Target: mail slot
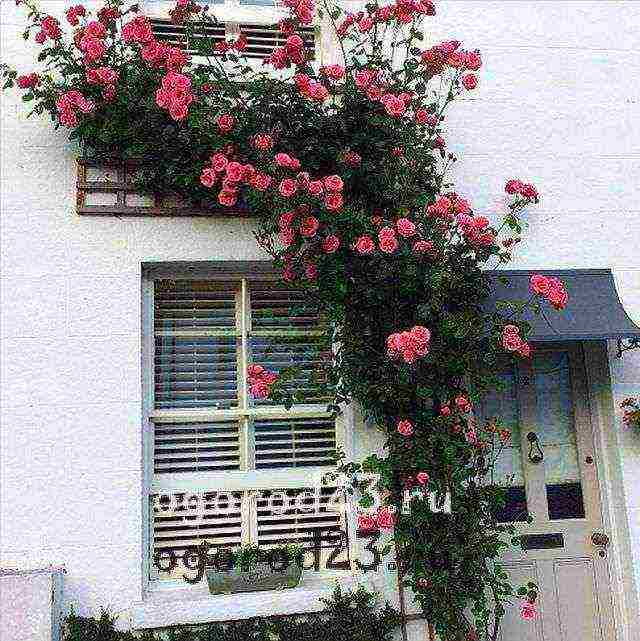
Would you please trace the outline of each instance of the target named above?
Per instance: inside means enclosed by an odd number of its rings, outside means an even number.
[[[564,547],[564,538],[562,533],[554,533],[550,534],[541,534],[521,535],[521,545],[524,550],[549,549],[562,548]]]

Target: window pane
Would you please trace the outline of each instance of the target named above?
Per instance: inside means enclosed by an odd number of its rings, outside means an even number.
[[[494,483],[507,488],[507,503],[495,514],[499,522],[521,522],[526,521],[528,514],[526,495],[522,463],[519,406],[517,391],[517,372],[513,366],[508,366],[499,377],[501,384],[501,389],[488,392],[481,400],[478,410],[478,418],[483,422],[496,418],[501,419],[502,424],[511,431],[511,437],[497,457],[494,467]]]
[[[195,408],[202,407],[225,408],[237,405],[237,378],[236,295],[237,285],[198,280],[186,281],[157,281],[155,287],[154,324],[155,328],[155,403],[157,408]]]
[[[273,283],[255,283],[250,286],[251,314],[250,360],[276,372],[286,368],[295,367],[295,377],[290,383],[290,390],[301,392],[304,403],[327,403],[331,395],[326,388],[326,375],[324,371],[324,365],[330,355],[330,349],[325,339],[326,323],[319,314],[317,309],[309,304],[307,295],[303,292],[295,291]],[[268,399],[261,400],[255,399],[254,405],[270,405],[275,404]]]
[[[222,422],[220,423],[156,423],[154,429],[154,471],[156,475],[170,473],[188,473],[208,471],[240,470],[240,453],[239,424],[235,422]]]
[[[194,577],[198,570],[189,569],[189,563],[193,569],[197,565],[193,557],[185,559],[185,554],[194,553],[202,542],[206,541],[215,547],[228,546],[233,547],[241,544],[241,507],[244,494],[240,492],[206,492],[197,494],[180,493],[151,496],[151,512],[153,520],[152,545],[150,575],[151,579],[182,579],[183,575]]]
[[[297,543],[303,545],[306,551],[305,564],[310,565],[310,554],[316,544],[322,550],[317,568],[324,569],[331,553],[337,548],[342,551],[333,558],[336,562],[348,560],[348,541],[346,527],[342,511],[333,510],[332,498],[336,496],[336,487],[321,487],[292,490],[274,490],[260,492],[257,498],[258,544],[264,548],[283,543]]]
[[[301,418],[297,419],[254,420],[256,469],[262,469],[288,467],[299,467],[333,465],[336,446],[336,431],[335,420],[328,418]]]
[[[166,336],[156,338],[155,367],[155,404],[157,408],[187,408],[210,407],[223,409],[237,405],[237,356],[236,339],[231,337],[187,338],[174,338]]]
[[[569,367],[569,357],[567,352],[539,353],[534,359],[535,386],[537,398],[537,433],[544,456],[544,465],[550,519],[583,518],[584,514],[573,407],[572,390]]]

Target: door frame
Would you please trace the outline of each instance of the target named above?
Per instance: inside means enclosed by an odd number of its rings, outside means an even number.
[[[581,343],[586,381],[587,400],[590,413],[604,531],[608,533],[614,543],[609,549],[608,560],[617,641],[635,641],[632,631],[636,629],[640,614],[634,568],[630,533],[628,523],[622,471],[621,447],[615,417],[610,360],[613,356],[607,341],[589,341]]]

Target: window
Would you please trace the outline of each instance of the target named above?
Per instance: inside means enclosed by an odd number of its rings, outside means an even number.
[[[322,344],[323,322],[317,313],[304,308],[304,295],[281,286],[278,281],[266,274],[254,278],[220,274],[207,277],[154,277],[151,273],[145,282],[146,314],[149,338],[147,352],[149,495],[149,580],[170,581],[197,574],[189,569],[189,555],[205,540],[215,548],[253,542],[265,547],[281,542],[299,542],[310,548],[315,536],[325,551],[346,539],[344,510],[333,502],[335,488],[319,486],[322,474],[332,468],[336,447],[343,442],[343,425],[326,412],[328,399],[320,372],[329,355]],[[267,399],[253,399],[249,391],[246,372],[248,363],[258,363],[275,372],[294,365],[298,372],[291,385],[302,393],[305,402],[288,410]]]

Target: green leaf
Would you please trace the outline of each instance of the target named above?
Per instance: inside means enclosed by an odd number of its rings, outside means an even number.
[[[22,101],[24,102],[28,102],[33,101],[35,96],[34,95],[34,94],[30,92],[28,93],[23,95],[22,97]]]

